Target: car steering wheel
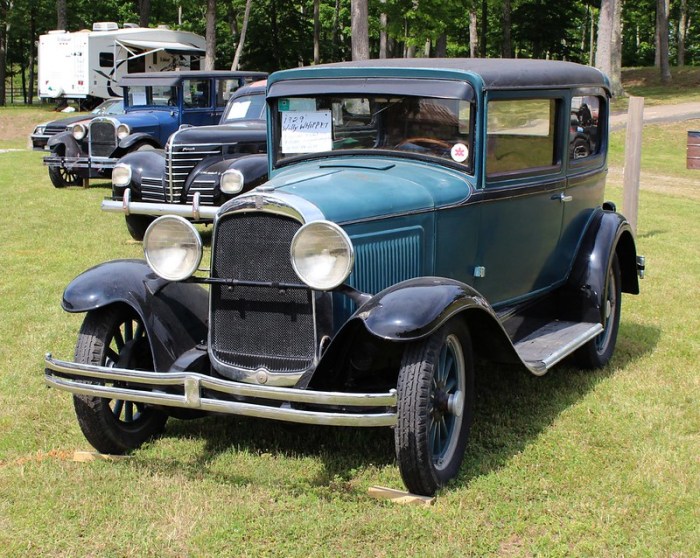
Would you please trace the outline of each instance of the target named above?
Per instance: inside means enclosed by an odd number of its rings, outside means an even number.
[[[439,139],[424,137],[415,137],[413,138],[408,138],[402,141],[395,147],[400,148],[405,145],[412,144],[428,148],[437,148],[451,150],[451,145],[444,141]]]

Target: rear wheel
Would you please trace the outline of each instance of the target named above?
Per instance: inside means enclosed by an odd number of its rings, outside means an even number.
[[[453,320],[425,339],[411,344],[406,349],[403,357],[398,380],[398,421],[395,431],[395,444],[398,463],[402,478],[409,491],[429,496],[457,475],[462,461],[473,417],[474,399],[474,375],[471,343],[468,331],[460,322]]]
[[[129,233],[134,240],[141,241],[143,240],[145,233],[148,227],[155,219],[154,217],[146,215],[127,215],[125,218],[127,229]]]
[[[112,306],[106,308],[90,311],[86,316],[79,334],[75,355],[76,362],[88,364],[143,370],[154,370],[150,346],[142,321],[133,309],[125,306]],[[75,395],[74,406],[80,427],[87,440],[101,453],[120,454],[139,447],[145,442],[162,432],[167,418],[165,413],[146,404],[91,396]]]
[[[48,171],[49,177],[52,183],[55,188],[62,188],[68,186],[77,186],[82,184],[82,179],[77,173],[68,170],[60,166],[49,166]]]
[[[621,310],[621,288],[620,269],[617,255],[613,255],[611,263],[608,271],[603,300],[602,317],[603,331],[595,338],[590,341],[575,353],[576,359],[579,367],[591,369],[603,367],[608,363],[614,351],[619,325]]]

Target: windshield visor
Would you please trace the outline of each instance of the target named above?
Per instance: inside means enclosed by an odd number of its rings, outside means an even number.
[[[270,102],[274,126],[276,166],[301,158],[325,156],[332,152],[354,150],[375,151],[383,156],[390,152],[398,155],[439,158],[471,169],[471,144],[473,120],[473,104],[466,100],[415,96],[359,95],[355,94],[273,98]]]

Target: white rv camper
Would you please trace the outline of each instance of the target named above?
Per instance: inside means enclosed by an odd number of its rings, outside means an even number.
[[[39,94],[40,98],[85,100],[88,104],[112,97],[120,97],[122,92],[115,85],[125,74],[137,72],[189,69],[192,58],[205,55],[205,39],[193,33],[162,28],[144,28],[129,26],[120,29],[116,23],[110,22],[94,23],[92,31],[85,30],[77,32],[53,31],[39,37],[38,66]]]

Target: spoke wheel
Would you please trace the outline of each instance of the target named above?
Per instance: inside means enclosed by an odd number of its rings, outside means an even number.
[[[413,343],[406,348],[399,373],[398,386],[398,421],[395,431],[395,442],[398,465],[406,487],[413,493],[430,495],[457,475],[462,461],[473,416],[474,398],[474,379],[471,344],[468,332],[461,323],[453,320],[426,339]]]
[[[614,255],[608,271],[601,313],[601,318],[604,329],[600,334],[577,351],[576,358],[579,365],[583,368],[593,369],[602,367],[608,363],[614,351],[618,332],[621,310],[621,283],[619,263],[616,255]]]
[[[78,174],[74,172],[59,166],[50,166],[48,169],[49,176],[52,183],[56,188],[62,188],[68,186],[77,186],[82,184],[82,178]]]
[[[113,306],[88,312],[80,330],[75,355],[76,362],[114,367],[148,370],[154,370],[150,346],[141,318],[129,307]],[[75,395],[74,406],[80,427],[88,441],[101,453],[120,454],[139,447],[145,442],[161,432],[167,419],[166,414],[145,404],[115,399],[109,399],[90,396]]]

